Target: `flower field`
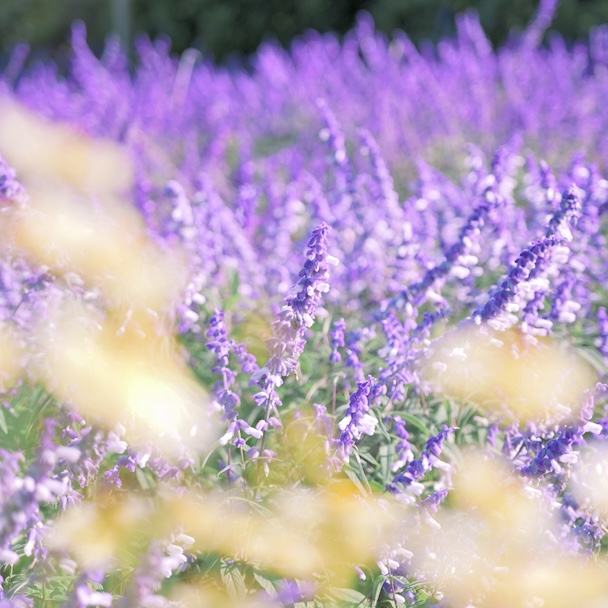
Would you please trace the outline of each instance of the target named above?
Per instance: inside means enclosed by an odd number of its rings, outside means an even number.
[[[166,41],[139,40],[132,61],[110,40],[100,59],[88,48],[82,24],[73,28],[71,64],[65,73],[52,63],[26,64],[27,48],[16,48],[0,78],[0,607],[235,608],[386,608],[400,606],[427,608],[601,608],[608,603],[608,254],[608,25],[591,31],[588,42],[568,45],[557,36],[540,45],[556,3],[546,0],[532,23],[500,49],[492,50],[473,12],[460,16],[457,37],[419,50],[401,32],[386,40],[365,13],[344,40],[310,31],[285,50],[266,42],[247,65],[220,67],[191,51],[174,58]]]

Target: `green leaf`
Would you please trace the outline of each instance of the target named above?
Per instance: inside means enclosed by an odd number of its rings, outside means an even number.
[[[598,374],[603,375],[606,371],[606,364],[603,359],[598,350],[594,348],[581,347],[576,350],[582,358],[593,367]]]
[[[372,593],[372,598],[371,607],[374,608],[377,606],[380,595],[382,591],[383,585],[385,580],[384,576],[380,575],[375,578],[373,582]]]
[[[344,472],[346,475],[354,484],[361,493],[363,495],[367,495],[369,491],[365,488],[356,474],[351,468],[344,468]]]
[[[387,483],[391,475],[390,467],[391,455],[391,446],[384,444],[380,446],[378,454],[379,456],[381,468],[381,476],[383,483]]]
[[[332,588],[329,592],[333,597],[339,600],[346,602],[350,604],[359,605],[366,601],[367,597],[362,593],[358,591],[352,589],[344,588]]]
[[[147,475],[145,471],[138,467],[135,470],[135,476],[140,486],[144,490],[151,490],[153,486],[151,485],[150,480]]]
[[[262,589],[268,593],[270,597],[274,597],[276,593],[276,589],[272,581],[268,579],[257,573],[254,573],[254,577]]]
[[[226,588],[227,594],[232,601],[240,601],[245,598],[247,591],[245,581],[243,576],[237,565],[233,564],[224,564],[220,570],[221,578]]]
[[[414,426],[426,436],[429,436],[429,432],[427,427],[423,421],[415,415],[405,412],[399,412],[399,415],[408,423]]]
[[[2,407],[0,407],[0,429],[6,434],[8,434],[8,429],[7,425],[4,411]]]
[[[370,480],[369,485],[372,491],[377,494],[382,494],[387,491],[386,490],[386,483],[389,483],[387,482],[382,482],[382,483],[374,480]]]
[[[380,464],[379,463],[371,454],[367,452],[359,451],[359,455],[362,460],[370,464],[376,468],[379,468]]]

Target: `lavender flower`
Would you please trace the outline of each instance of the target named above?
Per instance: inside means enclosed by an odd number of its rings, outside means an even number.
[[[596,340],[596,345],[603,357],[608,358],[608,313],[605,307],[599,307],[597,314],[597,319],[599,334],[599,336]]]
[[[129,585],[120,600],[115,604],[117,608],[162,608],[171,606],[172,602],[157,593],[160,589],[164,578],[167,579],[186,568],[188,561],[188,557],[184,551],[184,547],[189,547],[194,543],[194,539],[184,534],[177,534],[166,541],[153,540],[141,562],[135,571]]]
[[[321,305],[323,295],[329,291],[329,265],[337,265],[338,260],[327,253],[328,244],[327,237],[330,228],[325,222],[314,230],[308,243],[307,260],[299,274],[300,280],[294,288],[294,293],[285,299],[285,303],[273,324],[273,337],[268,340],[270,357],[265,367],[254,374],[254,382],[270,391],[271,385],[280,386],[283,377],[290,375],[295,370],[299,356],[303,352],[305,344],[305,333],[313,324],[317,308]],[[270,396],[265,395],[264,400]]]
[[[448,494],[448,490],[444,488],[445,489],[438,490],[434,492],[420,502],[420,505],[425,508],[427,508],[435,512],[437,511],[441,503],[447,498]]]
[[[384,304],[383,308],[387,310],[396,305],[408,303],[414,307],[420,306],[426,299],[431,300],[442,301],[441,296],[434,291],[431,295],[429,292],[435,285],[450,274],[461,280],[467,278],[470,273],[470,266],[478,263],[476,241],[479,237],[481,229],[485,224],[489,213],[503,204],[503,198],[497,191],[495,186],[496,180],[493,176],[489,176],[486,181],[482,201],[469,216],[459,233],[457,241],[448,250],[443,261],[427,270],[421,280],[409,286],[397,297]],[[415,307],[411,314],[418,311]]]
[[[362,353],[362,342],[368,340],[373,336],[373,332],[371,332],[365,330],[355,330],[347,332],[345,337],[346,343],[346,358],[344,363],[345,367],[351,369],[355,382],[360,382],[364,380],[365,376],[363,370],[363,364],[360,357]]]
[[[40,504],[53,503],[67,492],[68,486],[66,481],[55,474],[55,469],[62,453],[53,440],[57,422],[51,419],[46,419],[39,450],[36,458],[23,477],[16,476],[16,467],[19,457],[6,452],[3,453],[5,461],[2,467],[5,472],[4,487],[0,488],[4,495],[0,504],[0,549],[17,558],[18,557],[11,549],[11,544],[20,533],[41,521]]]
[[[547,225],[544,238],[540,239],[522,251],[511,267],[507,276],[493,292],[488,302],[474,312],[472,316],[477,322],[486,321],[495,329],[502,330],[512,325],[516,318],[512,313],[524,309],[526,326],[535,326],[545,333],[551,326],[550,320],[539,322],[537,312],[548,289],[546,275],[550,272],[549,255],[554,249],[555,264],[559,265],[568,261],[568,249],[562,246],[573,238],[569,225],[575,223],[580,213],[580,202],[575,187],[571,187],[563,196],[560,207],[552,216]]]
[[[358,383],[357,390],[352,393],[350,399],[348,407],[344,416],[338,425],[341,432],[339,437],[336,441],[337,451],[340,459],[347,464],[349,457],[356,440],[360,439],[363,434],[373,435],[377,424],[376,418],[369,413],[370,406],[369,397],[373,384],[377,381],[370,375],[367,380]]]
[[[259,438],[263,435],[259,425],[255,429],[244,420],[239,419],[237,409],[240,404],[240,396],[231,389],[236,379],[237,373],[229,367],[229,354],[234,352],[244,373],[252,374],[258,372],[258,367],[254,357],[248,353],[245,344],[237,344],[232,340],[228,339],[227,332],[224,322],[224,312],[217,308],[209,321],[210,327],[207,333],[208,340],[207,348],[216,354],[217,365],[212,368],[212,372],[220,375],[222,379],[216,384],[215,391],[217,404],[223,409],[223,419],[229,423],[226,432],[220,439],[220,444],[224,445],[236,435],[233,444],[241,449],[245,445],[241,434],[241,430],[248,435]]]
[[[572,185],[564,194],[561,200],[560,207],[553,215],[549,221],[545,233],[545,237],[560,236],[566,241],[571,241],[573,237],[569,226],[575,226],[578,219],[581,213],[581,202],[576,186]]]
[[[85,608],[90,606],[107,607],[112,606],[113,601],[112,594],[106,592],[93,590],[90,586],[89,581],[99,585],[105,578],[103,571],[92,571],[86,571],[81,573],[74,584],[74,588],[68,597],[67,602],[63,605],[67,608]]]
[[[332,350],[328,361],[333,364],[337,364],[341,362],[342,358],[338,348],[344,348],[345,344],[344,337],[344,331],[346,327],[345,320],[342,318],[333,323],[332,329],[330,332],[330,342]]]
[[[521,309],[522,305],[520,285],[527,283],[535,275],[537,266],[542,267],[543,262],[551,248],[560,244],[564,241],[554,235],[534,242],[528,248],[524,249],[515,261],[506,277],[493,292],[489,300],[481,307],[476,310],[472,315],[476,322],[486,321],[494,328],[500,330],[508,328],[515,320],[512,313]]]
[[[575,427],[566,427],[559,430],[554,438],[548,440],[528,465],[522,467],[521,471],[523,475],[540,476],[552,471],[559,473],[561,469],[560,461],[565,461],[567,455],[571,453],[573,446],[580,442],[580,434]]]
[[[393,418],[393,431],[400,440],[397,444],[395,450],[398,457],[396,461],[392,464],[391,469],[394,473],[405,466],[414,459],[414,457],[409,440],[409,434],[405,427],[405,423],[400,416],[396,415]]]
[[[412,485],[414,493],[418,493],[422,488],[416,487],[421,479],[433,468],[438,468],[449,469],[449,465],[438,459],[442,452],[444,442],[454,429],[442,424],[442,430],[436,435],[431,437],[427,440],[426,445],[419,458],[409,462],[404,471],[395,475],[393,481],[387,488],[394,493],[400,493],[399,485],[405,486],[405,489]],[[438,494],[437,501],[443,495]]]
[[[224,315],[223,311],[216,309],[209,322],[210,328],[207,332],[208,341],[207,348],[216,354],[217,365],[212,369],[213,372],[221,375],[222,379],[220,383],[216,386],[216,394],[217,402],[224,408],[224,416],[226,420],[233,420],[237,417],[236,409],[240,402],[240,397],[230,389],[236,378],[236,373],[229,366],[229,355],[234,347],[234,342],[227,339],[227,332],[223,321]]]
[[[16,177],[16,173],[0,156],[0,208],[13,203],[17,203],[21,204],[25,202],[27,197],[25,190]]]

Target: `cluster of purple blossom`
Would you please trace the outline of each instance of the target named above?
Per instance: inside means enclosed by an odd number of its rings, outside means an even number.
[[[129,445],[119,428],[105,431],[30,383],[27,371],[16,386],[5,386],[0,419],[0,443],[13,432],[30,447],[15,445],[0,449],[0,607],[34,605],[41,580],[50,584],[59,570],[70,583],[64,606],[165,606],[161,580],[203,568],[183,551],[194,541],[180,532],[150,542],[122,592],[111,594],[106,570],[76,566],[68,554],[48,546],[44,538],[61,512],[98,492],[151,492],[165,484],[177,493],[218,485],[265,509],[280,476],[296,487],[306,476],[297,471],[284,475],[289,426],[312,411],[317,445],[307,456],[323,478],[356,477],[362,487],[380,489],[429,521],[450,493],[456,448],[478,446],[490,458],[503,457],[529,490],[545,496],[547,518],[559,515],[557,541],[573,553],[601,552],[607,519],[571,492],[582,447],[601,445],[608,437],[608,410],[603,383],[588,387],[582,409],[571,418],[516,422],[476,415],[474,406],[431,393],[419,370],[433,340],[450,325],[486,326],[498,333],[513,329],[529,346],[543,336],[562,340],[590,360],[601,383],[608,373],[608,247],[606,242],[608,209],[608,87],[605,26],[593,32],[589,43],[569,47],[558,37],[542,48],[537,41],[552,2],[542,2],[538,18],[522,36],[493,52],[473,13],[461,17],[456,38],[418,51],[402,33],[387,41],[364,14],[343,41],[310,32],[286,51],[267,43],[259,49],[249,70],[219,67],[188,54],[175,60],[164,42],[140,41],[135,72],[118,46],[110,42],[100,60],[88,49],[82,26],[74,27],[72,66],[65,78],[51,63],[25,68],[14,82],[0,79],[0,91],[52,120],[69,122],[88,135],[113,139],[133,154],[136,179],[129,199],[160,248],[180,247],[187,255],[187,281],[171,314],[190,363],[221,415],[221,436],[204,459],[186,454],[175,464],[155,446]],[[8,248],[0,260],[0,326],[29,349],[28,333],[66,293],[84,299],[82,281],[66,281]],[[389,602],[431,606],[410,550],[395,545],[375,567]],[[28,196],[15,171],[0,159],[0,223],[9,208],[27,204]],[[263,591],[281,606],[313,594],[314,582],[274,576]],[[262,310],[263,329],[247,333],[247,319]],[[364,563],[351,564],[364,590]]]

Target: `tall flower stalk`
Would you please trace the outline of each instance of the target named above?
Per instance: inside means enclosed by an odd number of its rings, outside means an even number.
[[[306,253],[306,261],[299,274],[300,279],[292,289],[292,293],[284,300],[284,304],[272,325],[273,335],[268,341],[270,357],[265,366],[252,375],[252,381],[260,390],[253,396],[257,405],[265,408],[263,421],[268,421],[273,411],[279,419],[278,407],[282,404],[275,389],[283,383],[283,379],[296,371],[299,358],[306,344],[306,333],[313,325],[317,310],[322,304],[323,295],[329,291],[329,266],[338,264],[338,260],[328,253],[328,240],[329,226],[324,222],[313,230]],[[264,434],[259,450],[256,455],[263,455],[267,426],[261,429]]]

